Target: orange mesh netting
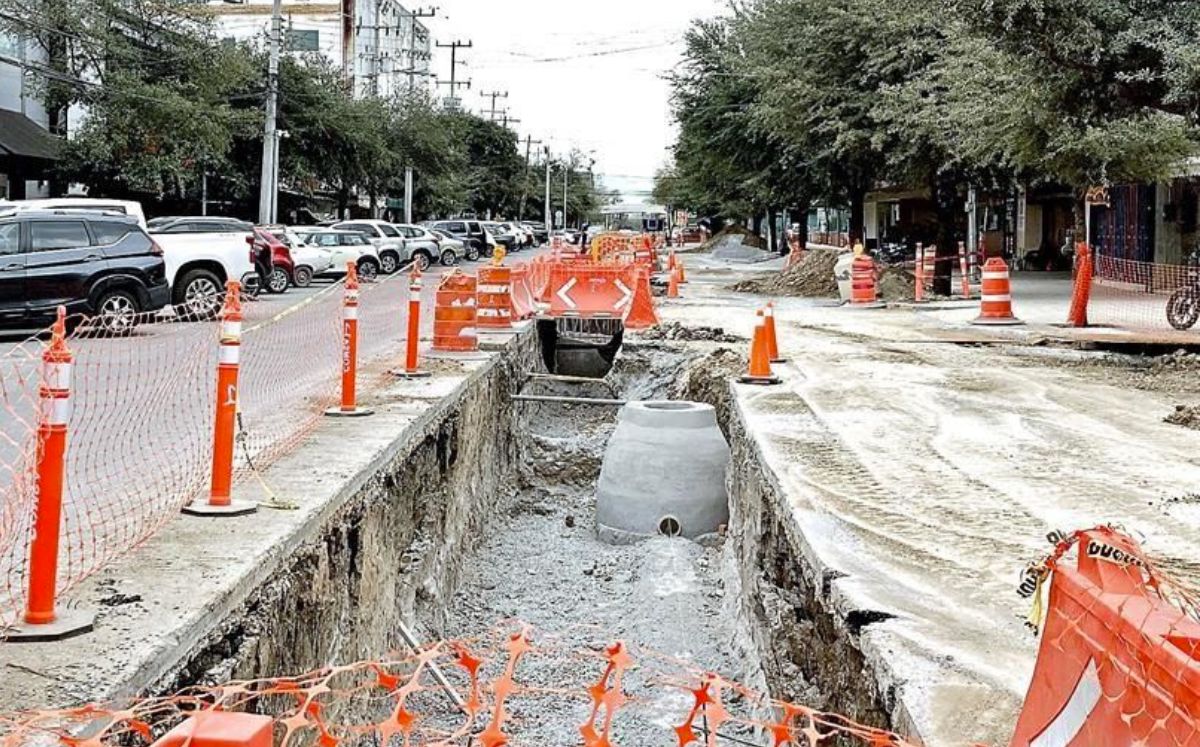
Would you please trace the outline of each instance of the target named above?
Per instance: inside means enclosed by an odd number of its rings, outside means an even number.
[[[1183,344],[1200,342],[1200,325],[1195,317],[1200,309],[1200,267],[1145,262],[1100,255],[1094,257],[1094,274],[1087,307],[1087,320],[1092,325],[1116,327],[1151,333],[1167,341],[1177,341]]]
[[[68,320],[73,331],[66,342],[74,357],[58,579],[59,592],[65,591],[151,536],[186,504],[207,494],[211,472],[218,338],[218,322],[141,314],[132,330],[114,330],[80,317]],[[317,426],[323,411],[337,399],[342,361],[342,283],[337,283],[291,306],[245,301],[238,398],[239,412],[234,474],[242,479],[286,453]],[[37,411],[43,343],[33,339],[0,356],[0,479],[0,625],[17,617],[26,597],[28,554],[36,496]],[[397,276],[364,288],[361,297],[360,360],[395,353],[404,337],[408,289],[406,278]]]
[[[264,714],[274,719],[276,745],[391,745],[418,746],[478,744],[483,746],[580,744],[586,747],[614,747],[621,744],[794,746],[841,745],[907,745],[899,736],[801,705],[780,702],[712,673],[695,670],[669,657],[616,642],[583,651],[561,650],[553,637],[538,637],[522,626],[512,632],[497,631],[480,640],[437,643],[410,655],[328,668],[297,676],[194,687],[173,696],[57,711],[36,711],[0,717],[0,747],[58,744],[74,747],[149,743],[191,716],[231,711]]]

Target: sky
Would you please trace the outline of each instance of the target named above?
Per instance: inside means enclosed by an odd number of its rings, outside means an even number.
[[[480,113],[491,109],[491,98],[480,96],[484,92],[509,93],[495,103],[520,122],[512,126],[521,136],[549,142],[553,154],[564,154],[573,147],[593,155],[596,171],[607,187],[620,189],[627,201],[648,201],[653,174],[664,163],[674,137],[667,82],[661,77],[679,61],[683,33],[692,18],[715,16],[725,6],[721,0],[441,0],[434,0],[438,16],[425,20],[437,42],[471,41],[474,47],[457,52],[468,64],[457,71],[460,79],[471,79],[471,88],[458,91],[464,107]],[[435,49],[434,68],[442,81],[449,78],[449,49]],[[408,0],[409,9],[430,7]],[[449,88],[441,85],[438,96],[446,97]]]

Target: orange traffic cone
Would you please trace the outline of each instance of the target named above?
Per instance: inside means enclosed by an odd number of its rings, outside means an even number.
[[[973,320],[971,324],[984,325],[1019,325],[1025,323],[1013,315],[1010,278],[1008,266],[1001,257],[991,257],[985,263],[982,276],[980,316]]]
[[[767,304],[764,310],[765,324],[765,335],[768,359],[770,363],[779,363],[786,362],[785,358],[781,357],[778,347],[778,343],[774,311],[774,304],[773,301]]]
[[[669,275],[667,298],[679,298],[679,274],[677,269],[671,269]]]
[[[765,313],[759,309],[757,316],[754,333],[752,340],[748,374],[740,377],[738,381],[745,384],[764,385],[770,385],[779,384],[781,380],[772,373],[767,347]]]
[[[678,272],[679,276],[679,284],[685,284],[688,282],[686,278],[686,274],[684,264],[682,258],[676,260],[676,268]]]

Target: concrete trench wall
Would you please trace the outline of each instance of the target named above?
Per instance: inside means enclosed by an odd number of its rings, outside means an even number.
[[[445,398],[408,432],[383,465],[348,485],[352,493],[336,513],[311,530],[309,538],[246,601],[244,606],[180,656],[181,665],[151,690],[169,693],[191,684],[272,676],[307,671],[333,663],[373,658],[404,648],[397,623],[402,621],[419,629],[439,627],[440,611],[453,596],[465,554],[482,535],[500,494],[510,490],[520,456],[513,436],[515,411],[508,397],[519,389],[526,371],[541,369],[534,334],[527,332],[517,336],[507,349],[473,374],[454,394]]]
[[[735,577],[731,586],[739,590],[737,598],[729,601],[740,626],[747,631],[757,652],[767,686],[774,697],[841,714],[866,725],[913,733],[894,692],[880,687],[877,676],[859,645],[859,634],[873,619],[861,619],[858,613],[843,614],[831,599],[830,586],[836,577],[824,577],[810,555],[807,542],[792,519],[792,507],[746,426],[728,377],[721,366],[694,367],[684,387],[684,396],[713,404],[731,447],[731,468],[727,479],[731,513],[726,544],[727,571]]]

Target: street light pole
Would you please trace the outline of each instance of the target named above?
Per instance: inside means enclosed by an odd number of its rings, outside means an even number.
[[[545,200],[544,206],[545,212],[545,221],[548,231],[553,231],[554,227],[554,222],[553,215],[551,211],[551,169],[550,150],[547,145],[544,150],[546,161]]]
[[[568,222],[568,187],[569,171],[568,164],[564,161],[563,172],[563,228],[566,229]]]
[[[261,173],[260,171],[259,224],[267,224],[273,222],[272,214],[277,186],[275,180],[277,174],[276,159],[277,148],[276,129],[279,59],[280,55],[282,19],[281,0],[274,0],[272,12],[272,29],[269,54],[268,85],[266,105]]]

